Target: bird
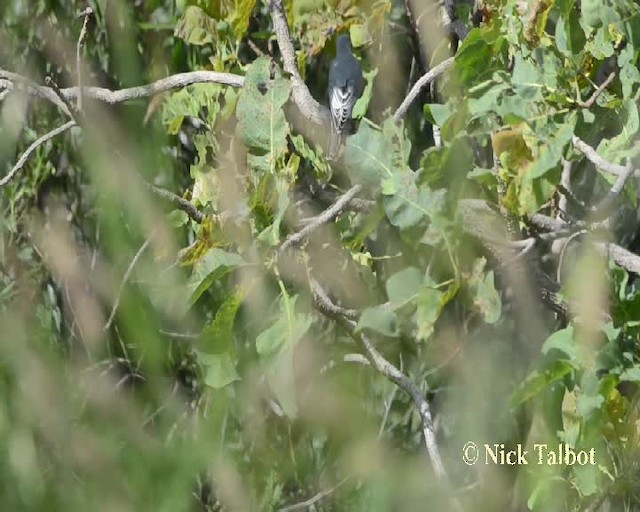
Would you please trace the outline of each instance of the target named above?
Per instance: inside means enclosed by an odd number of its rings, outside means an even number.
[[[363,95],[365,83],[360,63],[353,54],[351,40],[349,34],[343,34],[338,37],[337,44],[337,53],[335,59],[331,62],[329,70],[328,89],[329,104],[331,115],[331,136],[328,154],[329,160],[333,160],[338,154],[342,143],[351,126],[351,118],[353,109],[358,99]]]

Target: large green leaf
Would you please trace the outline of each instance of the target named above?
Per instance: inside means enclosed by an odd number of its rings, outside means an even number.
[[[468,282],[473,294],[473,306],[482,314],[485,321],[490,324],[497,322],[501,315],[502,305],[500,297],[495,287],[493,271],[485,272],[484,269],[486,262],[485,258],[480,258],[475,261],[472,274]]]
[[[177,134],[185,117],[188,116],[199,118],[201,114],[205,114],[204,121],[212,128],[216,120],[217,115],[220,110],[218,98],[222,91],[220,84],[194,84],[173,93],[165,99],[162,114],[162,121],[167,127],[168,134]]]
[[[183,15],[179,21],[174,32],[175,36],[183,40],[188,44],[201,45],[212,43],[216,40],[217,31],[216,28],[216,20],[212,18],[201,8],[190,4],[186,9]]]
[[[417,325],[417,337],[418,341],[425,341],[433,334],[435,325],[445,304],[446,294],[436,289],[425,287],[419,292],[417,299],[416,321]]]
[[[242,257],[234,253],[230,253],[217,248],[212,248],[206,254],[193,265],[193,270],[187,286],[190,295],[189,302],[191,304],[195,303],[202,294],[215,282],[245,263]]]
[[[376,77],[378,73],[378,69],[376,68],[372,70],[363,74],[366,80],[366,85],[363,94],[356,103],[352,112],[352,116],[355,118],[362,118],[366,113],[372,96],[374,83]]]
[[[235,8],[232,13],[230,21],[235,36],[237,40],[241,40],[247,32],[251,15],[256,5],[257,0],[236,0],[235,4]]]
[[[234,294],[228,298],[218,311],[214,319],[202,331],[198,344],[198,358],[205,371],[205,383],[216,390],[223,387],[240,378],[236,370],[235,351],[233,332],[233,327],[238,309],[241,303],[241,297]]]
[[[367,308],[363,311],[357,325],[356,332],[367,331],[390,337],[396,337],[399,333],[398,320],[394,311],[383,305]]]
[[[347,139],[344,160],[353,181],[371,189],[379,189],[382,178],[394,176],[393,147],[392,142],[384,137],[382,132],[372,127],[367,121],[363,120],[357,133]]]
[[[239,132],[249,152],[248,161],[251,168],[258,172],[275,172],[276,164],[284,155],[287,149],[287,136],[289,132],[289,127],[284,114],[283,107],[289,98],[290,90],[290,81],[280,76],[271,79],[271,60],[265,57],[261,57],[252,63],[246,75],[245,82],[239,96],[236,111]]]
[[[265,367],[265,371],[271,388],[288,417],[295,417],[297,413],[296,394],[296,388],[293,369],[293,353],[295,346],[308,330],[312,320],[309,314],[296,313],[295,308],[297,296],[290,297],[285,294],[280,298],[279,316],[271,326],[258,335],[256,339],[256,349]]]
[[[414,267],[409,267],[392,275],[388,280],[386,284],[387,295],[392,308],[396,309],[410,302],[414,301],[423,284],[424,278],[423,273],[418,269]]]

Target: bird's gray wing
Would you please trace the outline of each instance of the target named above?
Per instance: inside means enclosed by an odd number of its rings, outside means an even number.
[[[354,87],[350,85],[342,88],[334,87],[331,92],[330,106],[332,117],[332,124],[333,130],[337,133],[341,133],[344,129],[348,121],[351,117],[352,111],[358,98]]]

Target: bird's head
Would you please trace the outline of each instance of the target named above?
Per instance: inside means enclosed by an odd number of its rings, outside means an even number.
[[[340,54],[351,53],[352,46],[349,34],[343,34],[338,37],[337,44],[337,53]]]

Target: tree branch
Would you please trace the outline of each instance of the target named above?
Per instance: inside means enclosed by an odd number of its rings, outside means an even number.
[[[199,224],[203,222],[206,216],[190,202],[176,194],[168,190],[156,186],[150,183],[145,182],[148,188],[154,193],[160,197],[175,204],[177,208],[183,211],[194,221]]]
[[[583,102],[581,101],[578,102],[578,106],[582,108],[590,108],[594,104],[597,99],[613,81],[616,77],[616,73],[612,71],[606,79],[594,92],[589,99]]]
[[[303,242],[309,234],[323,225],[332,221],[346,210],[349,204],[362,189],[361,185],[357,184],[352,187],[344,194],[337,199],[334,204],[313,219],[303,228],[299,231],[289,236],[283,243],[277,253],[282,254],[291,247],[296,246]]]
[[[66,123],[54,129],[42,136],[32,143],[22,155],[9,173],[0,180],[0,186],[3,186],[10,182],[23,167],[31,155],[37,148],[56,136],[68,130],[76,125],[75,120],[71,120]]]
[[[393,116],[395,122],[399,122],[405,115],[410,105],[418,96],[423,88],[428,85],[447,70],[453,66],[454,62],[454,57],[450,57],[439,64],[430,70],[419,79],[414,85],[409,93],[395,112]]]
[[[301,76],[296,63],[296,59],[291,36],[282,0],[269,0],[269,6],[276,36],[282,57],[284,70],[291,75],[292,85],[292,93],[294,101],[304,117],[319,125],[330,125],[330,114],[328,109],[314,99]]]
[[[603,254],[609,254],[618,265],[628,271],[640,275],[640,256],[635,254],[620,246],[614,243],[596,242],[595,245]],[[584,227],[575,226],[564,221],[541,214],[532,214],[527,220],[529,224],[539,229],[555,233],[564,231],[571,233],[584,229]],[[469,199],[460,201],[460,205],[471,212],[474,211],[480,220],[483,214],[492,214],[497,215],[484,200]],[[463,228],[470,234],[482,240],[487,237],[487,233],[482,232],[479,225],[463,222]],[[490,221],[483,221],[483,226]],[[471,217],[467,214],[466,218]]]
[[[146,85],[117,90],[112,90],[99,87],[83,87],[83,96],[112,105],[128,101],[152,96],[159,93],[188,86],[197,83],[217,83],[237,87],[242,87],[244,83],[244,77],[235,74],[209,71],[193,71],[195,72],[180,73],[161,79]],[[8,81],[15,85],[21,85],[27,87],[27,92],[47,100],[54,104],[69,116],[72,116],[66,105],[52,88],[39,85],[27,77],[0,69],[0,78]],[[61,94],[67,101],[77,99],[79,92],[79,87],[72,87],[59,90]]]
[[[592,163],[599,169],[607,173],[617,176],[623,176],[627,174],[629,166],[625,166],[609,162],[599,155],[594,148],[575,135],[572,139],[573,145]],[[634,170],[633,176],[640,177],[640,171]]]
[[[442,460],[436,438],[430,406],[420,389],[402,372],[380,354],[369,339],[361,333],[356,332],[356,322],[336,313],[337,306],[331,301],[315,280],[310,283],[312,288],[315,307],[324,314],[334,319],[343,326],[362,348],[366,357],[374,368],[386,378],[411,396],[413,402],[420,416],[422,425],[423,435],[430,461],[436,475],[440,482],[444,484],[448,490],[452,490],[450,481]],[[453,496],[452,499],[455,510],[462,510],[460,505]]]
[[[78,92],[76,108],[78,112],[82,112],[83,102],[83,87],[82,64],[82,50],[87,34],[87,30],[89,19],[93,14],[93,10],[91,7],[87,7],[80,15],[83,19],[83,23],[77,43],[76,48],[76,69]]]

